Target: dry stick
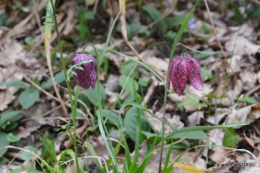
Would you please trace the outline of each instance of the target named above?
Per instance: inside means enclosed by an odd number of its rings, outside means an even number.
[[[250,90],[245,94],[245,97],[247,97],[254,93],[260,89],[260,85],[258,85],[256,86]]]
[[[153,76],[150,78],[152,79],[152,83],[148,89],[146,95],[145,95],[141,104],[142,106],[143,104],[143,106],[147,104],[149,99],[150,99],[150,97],[154,92],[154,91],[156,88],[158,82],[156,78]]]
[[[43,31],[41,29],[41,25],[42,27],[39,15],[37,10],[35,9],[37,8],[33,8],[33,12],[34,16],[35,19],[41,34],[42,35],[43,35]],[[33,1],[35,7],[35,2],[34,1],[36,0]]]
[[[121,1],[125,1],[123,0],[119,0],[120,7],[123,7],[123,9],[120,17],[121,25],[122,34],[125,41],[127,45],[132,51],[137,58],[142,62],[143,62],[146,64],[155,71],[156,71],[157,74],[165,80],[166,78],[164,74],[159,71],[159,70],[154,67],[149,65],[150,64],[145,63],[146,62],[142,59],[138,53],[130,43],[129,43],[127,35],[126,23],[125,14],[125,4]]]
[[[226,55],[224,53],[223,47],[222,46],[217,35],[217,34],[214,23],[211,16],[209,8],[207,1],[208,0],[204,0],[205,6],[206,6],[208,15],[210,19],[211,24],[213,27],[214,34],[221,49],[221,51],[225,57],[225,59],[227,59]]]
[[[49,37],[45,35],[44,44],[45,44],[45,48],[47,63],[49,69],[50,75],[53,85],[55,92],[62,107],[63,113],[63,117],[68,117],[68,113],[66,108],[64,102],[61,97],[55,81],[54,78],[52,68],[51,62],[50,51],[50,37]]]
[[[51,27],[46,24],[44,28],[45,29],[44,36],[44,45],[46,54],[46,58],[48,67],[50,73],[51,81],[52,81],[55,92],[62,107],[63,112],[62,115],[64,117],[68,117],[68,113],[60,94],[55,81],[52,68],[51,59],[51,50],[50,52],[51,47],[50,42],[51,44],[51,39],[52,31]],[[49,17],[48,14],[48,13],[45,14],[47,15],[46,17]],[[46,18],[46,22],[48,19]],[[56,15],[55,13],[54,15]]]

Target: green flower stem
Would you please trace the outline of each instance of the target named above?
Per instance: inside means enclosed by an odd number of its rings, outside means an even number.
[[[76,107],[74,106],[74,102],[72,98],[72,91],[70,87],[70,82],[66,80],[66,83],[68,91],[70,103],[72,111],[72,122],[74,129],[73,127],[74,132],[72,136],[72,139],[74,147],[75,158],[77,170],[78,173],[79,171],[79,163],[78,159],[77,144],[76,123]],[[61,43],[60,36],[58,29],[58,25],[57,20],[55,14],[55,10],[53,2],[53,0],[50,0],[51,2],[52,7],[54,16],[53,15],[54,23],[54,28],[57,35],[58,43],[58,47],[61,59],[61,62],[63,71],[65,78],[66,79],[67,79],[66,66],[62,51],[62,47]]]
[[[183,23],[180,29],[179,30],[177,35],[172,46],[171,51],[169,57],[169,63],[167,71],[167,75],[165,87],[164,96],[164,106],[163,111],[162,128],[162,139],[160,153],[159,169],[158,172],[161,173],[162,171],[161,167],[162,168],[163,150],[164,146],[165,132],[165,127],[164,129],[165,124],[166,106],[167,99],[167,95],[169,80],[169,74],[170,64],[172,59],[177,45],[183,33],[187,27],[188,23],[191,18],[196,6],[197,5],[195,5],[190,12],[188,16]]]

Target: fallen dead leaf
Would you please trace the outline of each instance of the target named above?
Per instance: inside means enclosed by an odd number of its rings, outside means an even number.
[[[259,52],[260,48],[260,45],[257,45],[253,43],[244,37],[239,35],[238,37],[237,33],[235,33],[230,36],[230,40],[225,43],[225,47],[229,52],[233,52],[236,55],[251,55],[256,53]]]
[[[199,124],[200,124],[201,119],[205,118],[204,117],[204,112],[202,111],[196,111],[192,113],[192,114],[188,116],[189,126],[195,126]]]

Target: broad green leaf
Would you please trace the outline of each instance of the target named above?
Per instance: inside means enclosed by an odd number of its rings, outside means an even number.
[[[101,86],[100,87],[100,91],[101,101],[105,101],[106,99],[106,94],[105,89],[101,83],[99,82],[97,82],[96,85],[95,89],[93,89],[90,87],[87,91],[86,89],[86,94],[89,100],[93,105],[97,105],[98,103],[98,87],[97,85]]]
[[[20,118],[21,120],[22,114],[21,116],[21,111],[18,111],[8,110],[4,112],[3,112],[0,117],[0,129],[3,129],[3,126],[5,126],[5,124],[10,124],[10,122],[14,122],[19,120]]]
[[[31,152],[36,154],[37,153],[37,149],[31,146],[27,146],[29,147],[25,147],[30,151],[22,151],[20,155],[21,159],[25,160],[29,160],[33,159],[34,155],[33,157],[33,153],[32,155]]]
[[[124,121],[124,126],[126,129],[127,133],[132,140],[135,141],[136,139],[136,134],[138,126],[138,110],[141,118],[142,130],[147,131],[149,130],[149,125],[142,109],[139,109],[135,107],[131,107],[126,113],[126,115]]]
[[[102,114],[104,119],[106,119],[111,123],[117,126],[117,127],[121,127],[120,121],[119,120],[119,116],[112,112],[113,111],[102,109],[101,112]],[[99,111],[95,112],[99,115]]]
[[[93,20],[94,19],[94,15],[93,11],[85,11],[84,18],[87,20]]]
[[[20,80],[9,80],[11,81],[7,81],[0,84],[0,87],[5,86],[10,86],[18,88],[28,89],[29,87],[29,85]]]
[[[235,148],[236,144],[239,140],[240,139],[239,134],[238,136],[233,128],[226,128],[225,131],[223,141],[223,146],[233,148]]]
[[[133,69],[134,68],[136,67],[137,63],[133,61],[129,61],[122,63],[121,74],[127,76],[128,76]],[[138,70],[134,70],[131,75],[130,77],[134,78],[138,78],[139,76]]]
[[[14,136],[12,133],[9,133],[7,137],[8,141],[11,142],[16,142],[20,141],[21,137]]]
[[[170,30],[170,31],[167,32],[165,36],[167,40],[171,41],[175,41],[174,40],[176,37],[177,33]]]
[[[123,86],[125,90],[131,93],[132,93],[136,92],[139,88],[138,84],[133,78],[125,76],[120,76],[119,81],[119,82],[122,88]]]
[[[29,45],[32,45],[33,43],[33,38],[31,37],[26,37],[25,39],[25,43]]]
[[[0,132],[0,140],[1,138],[0,143],[0,157],[2,157],[4,155],[8,148],[3,148],[1,147],[5,147],[9,145],[9,141],[7,139],[7,134],[3,132]]]
[[[144,87],[148,86],[148,84],[150,80],[149,78],[141,78],[143,79],[139,79],[139,82],[138,80],[139,85]]]
[[[201,74],[204,81],[210,79],[208,80],[213,80],[215,76],[213,74],[207,73],[209,72],[205,69],[207,68],[202,67],[201,70]]]
[[[63,71],[62,71],[58,73],[54,76],[54,79],[56,83],[60,83],[65,81],[65,77]],[[53,86],[52,80],[50,79],[46,80],[48,81],[42,82],[41,87],[45,89],[49,89],[52,85]]]
[[[34,89],[30,88],[31,89],[27,89],[22,92],[19,97],[19,103],[22,105],[23,109],[27,109],[33,105],[39,98],[40,93],[39,90]]]

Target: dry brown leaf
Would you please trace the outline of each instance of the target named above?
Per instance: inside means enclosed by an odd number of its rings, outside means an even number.
[[[195,111],[195,112],[188,116],[189,126],[195,126],[199,124],[200,124],[201,119],[205,118],[204,117],[204,112],[202,111]]]
[[[230,40],[225,43],[225,47],[229,52],[233,52],[236,55],[251,55],[256,53],[259,52],[260,48],[260,45],[257,45],[253,43],[246,38],[242,36],[238,36],[237,33],[235,33],[230,36]]]
[[[242,54],[237,54],[239,55],[234,55],[230,58],[227,60],[229,62],[230,66],[230,68],[228,68],[228,72],[230,73],[234,73],[242,71],[241,70],[240,65],[239,65],[242,59]]]
[[[224,156],[226,156],[228,151],[226,149],[219,147],[216,147],[212,148],[213,153],[214,152],[210,157],[211,160],[217,163],[225,163],[229,161],[230,159],[226,157]]]
[[[175,115],[171,117],[171,115],[170,114],[166,114],[165,118],[166,120],[165,130],[165,134],[168,134],[172,132],[172,128],[169,126],[173,126],[177,128],[178,129],[182,128],[183,126],[184,128],[184,124],[180,121],[180,116],[176,115]],[[148,120],[153,126],[156,131],[160,132],[162,128],[162,124],[160,120],[159,120],[155,117],[151,115],[147,115],[147,118]],[[159,112],[154,113],[161,119],[162,119],[163,115],[163,113]]]
[[[260,166],[258,165],[256,166],[252,166],[254,167],[246,166],[244,169],[240,169],[243,170],[239,173],[259,173],[260,171]],[[254,161],[253,164],[255,164]]]
[[[222,129],[213,129],[215,130],[210,130],[208,133],[209,140],[209,144],[212,145],[212,144],[221,146],[222,144],[223,139],[224,135],[224,133]]]
[[[146,50],[139,55],[141,56],[144,61],[144,63],[152,66],[158,69],[158,70],[166,72],[168,67],[168,65],[169,61],[168,63],[166,60],[155,57],[155,52],[152,50]]]
[[[234,89],[230,90],[227,91],[226,94],[227,95],[229,99],[235,100],[241,93],[243,89],[243,82],[241,80],[237,80],[235,84]]]
[[[240,72],[240,77],[243,83],[243,89],[247,91],[253,88],[255,85],[257,78],[257,76],[254,71],[253,71],[249,69],[247,70],[246,70],[241,73]]]
[[[193,95],[199,97],[199,99],[203,99],[204,96],[212,92],[213,90],[212,86],[206,83],[204,83],[203,86],[203,90],[196,90],[193,86],[189,85],[187,88],[187,91],[188,93]]]
[[[12,102],[15,98],[14,94],[18,89],[19,88],[11,87],[1,87],[0,90],[0,111],[1,111],[5,110],[8,106],[8,104]],[[9,79],[5,81],[16,80],[22,80],[23,76],[21,73],[14,73],[15,69],[15,68],[11,66],[7,66],[6,68],[1,68],[0,66],[0,83],[4,82],[4,79]]]
[[[9,60],[5,58],[5,56],[3,52],[0,52],[0,59],[1,65],[3,65],[5,66],[9,64],[14,63],[19,59],[24,61],[26,58],[26,52],[24,51],[23,50],[22,46],[18,41],[9,39],[4,42],[3,47],[5,51],[5,52],[8,56]],[[11,62],[8,61],[10,60]]]
[[[242,122],[251,123],[260,117],[260,110],[258,109],[253,109],[258,105],[252,105],[245,107],[238,110],[236,110],[234,109],[231,114],[228,115],[227,120],[228,125],[229,123]]]
[[[106,89],[107,91],[118,92],[120,91],[119,76],[111,74],[108,76],[108,78],[106,84],[105,83]]]
[[[214,125],[219,125],[219,121],[223,119],[228,113],[228,112],[220,114],[219,114],[215,116],[211,116],[207,118],[207,122],[208,122]]]

